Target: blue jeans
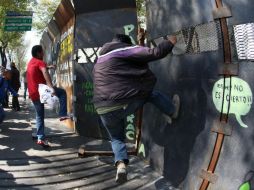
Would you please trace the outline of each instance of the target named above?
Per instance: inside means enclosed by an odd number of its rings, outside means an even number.
[[[165,95],[157,91],[153,91],[149,97],[147,99],[143,100],[136,100],[128,104],[128,105],[124,110],[124,108],[104,114],[100,115],[101,120],[109,135],[110,136],[112,149],[114,153],[115,159],[115,163],[116,163],[121,160],[128,164],[129,160],[128,161],[127,149],[124,141],[125,139],[125,118],[129,115],[133,113],[134,113],[146,103],[148,102],[153,104],[163,113],[169,116],[170,116],[174,113],[175,109],[174,105],[173,105],[171,100]]]
[[[44,104],[41,103],[40,100],[36,100],[38,101],[33,101],[34,106],[36,113],[36,120],[37,136],[38,140],[41,140],[45,138],[44,127]],[[59,115],[60,117],[65,116],[67,116],[67,101],[66,103],[67,98],[66,93],[64,89],[54,87],[55,92],[57,97],[59,98],[60,108]]]
[[[67,97],[66,92],[65,90],[60,88],[54,87],[55,93],[56,95],[59,99],[60,106],[59,115],[60,117],[67,116]]]

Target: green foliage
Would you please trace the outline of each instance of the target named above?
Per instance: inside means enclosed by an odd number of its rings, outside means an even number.
[[[136,0],[137,10],[139,16],[145,16],[145,0]]]
[[[8,46],[8,48],[14,57],[13,57],[17,67],[19,71],[24,71],[26,66],[26,63],[25,56],[27,52],[27,48],[28,44],[25,43],[23,38],[19,38],[15,43],[10,43]]]
[[[8,49],[8,52],[12,54],[12,56],[15,56],[16,58],[18,68],[20,69],[25,66],[21,65],[25,65],[24,60],[24,54],[26,49],[24,46],[23,40],[22,39],[24,35],[24,32],[5,32],[4,29],[4,24],[7,11],[13,11],[20,12],[27,11],[28,9],[29,1],[31,0],[1,0],[0,3],[0,46],[5,48],[3,49]]]
[[[51,19],[52,19],[53,15],[57,8],[60,3],[61,0],[41,0],[37,3],[35,2],[31,3],[36,18],[33,21],[33,26],[37,31],[40,35],[44,31],[48,24]]]

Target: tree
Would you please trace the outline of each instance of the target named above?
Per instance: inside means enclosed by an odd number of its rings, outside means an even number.
[[[5,48],[9,45],[7,44],[10,43],[21,38],[24,33],[20,32],[5,32],[4,29],[4,24],[5,18],[7,11],[20,11],[18,12],[26,11],[29,3],[29,0],[1,0],[0,5],[0,24],[1,28],[0,29],[0,38],[1,46]]]
[[[32,5],[35,16],[35,18],[33,22],[33,26],[37,31],[40,35],[44,31],[48,24],[51,19],[52,19],[53,15],[57,8],[60,3],[61,0],[41,0],[38,2],[33,2]]]
[[[9,44],[19,44],[16,42],[21,39],[24,34],[24,32],[8,32],[4,31],[4,24],[7,11],[16,11],[18,12],[27,11],[27,7],[29,4],[29,0],[1,0],[0,3],[0,51],[2,59],[1,61],[5,66],[7,59],[6,61],[5,53],[6,55],[6,50]]]
[[[11,60],[15,62],[17,67],[19,71],[24,71],[26,66],[26,63],[25,56],[27,52],[27,48],[28,44],[25,43],[23,38],[21,38],[15,42],[15,45],[14,43],[10,43],[9,45],[9,49],[10,49],[12,56],[13,54],[13,60]]]

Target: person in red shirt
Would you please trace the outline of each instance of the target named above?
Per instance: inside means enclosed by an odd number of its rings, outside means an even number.
[[[47,140],[45,140],[44,125],[44,106],[45,105],[40,102],[40,97],[38,89],[40,83],[41,84],[45,84],[51,88],[52,88],[52,95],[56,95],[59,99],[60,103],[60,112],[59,110],[60,121],[62,121],[66,119],[70,119],[70,118],[67,114],[67,109],[66,94],[65,90],[60,88],[54,87],[52,83],[51,78],[48,72],[46,63],[43,60],[44,53],[41,45],[37,45],[32,48],[32,58],[29,62],[27,66],[27,75],[26,73],[28,88],[29,96],[33,103],[36,112],[36,116],[37,140],[37,144],[41,145],[44,147],[48,147],[49,145]]]

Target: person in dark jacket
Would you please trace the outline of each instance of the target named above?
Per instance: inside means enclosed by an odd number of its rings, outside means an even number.
[[[104,126],[108,132],[111,139],[112,151],[113,149],[115,160],[115,164],[117,168],[116,178],[116,182],[121,183],[125,182],[127,179],[127,171],[126,167],[129,161],[128,158],[126,146],[124,142],[125,138],[124,129],[124,120],[129,114],[133,113],[143,106],[147,102],[152,103],[161,110],[168,122],[177,117],[180,105],[180,99],[178,95],[173,95],[173,101],[169,100],[167,96],[158,91],[154,91],[154,86],[156,82],[156,78],[150,69],[149,70],[148,62],[157,60],[165,57],[171,52],[177,40],[175,36],[169,36],[168,40],[164,40],[156,48],[151,48],[133,45],[129,36],[121,34],[117,34],[111,42],[104,44],[100,52],[100,55],[94,67],[93,72],[94,91],[93,102],[96,110],[99,115]]]
[[[24,89],[24,96],[23,94],[24,100],[26,100],[27,90],[27,84],[26,71],[22,74],[23,79]]]
[[[2,66],[0,69],[1,70],[0,79],[0,122],[1,124],[3,120],[5,115],[4,112],[3,108],[3,104],[5,100],[6,92],[10,91],[13,96],[18,97],[18,95],[15,90],[11,87],[10,83],[11,75],[11,71],[7,70],[5,70]]]
[[[16,91],[17,94],[21,85],[20,80],[20,73],[18,69],[17,69],[15,64],[13,61],[11,64],[11,74],[12,72],[11,84],[12,88]],[[12,109],[16,111],[20,111],[20,107],[19,103],[18,98],[17,96],[13,96],[12,99]]]

